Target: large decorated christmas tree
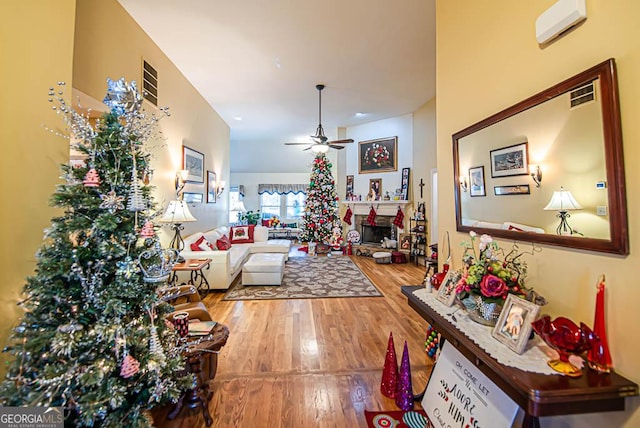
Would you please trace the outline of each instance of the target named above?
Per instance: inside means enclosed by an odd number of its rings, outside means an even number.
[[[338,199],[335,188],[335,182],[332,176],[331,169],[332,165],[326,157],[324,153],[318,153],[313,161],[309,187],[308,186],[303,229],[300,238],[303,242],[330,243],[333,236],[334,228],[342,226],[338,215]]]
[[[87,115],[81,115],[64,102],[61,82],[58,92],[51,88],[50,101],[64,118],[78,151],[86,155],[85,165],[62,165],[64,183],[59,185],[50,202],[61,211],[46,231],[43,245],[37,254],[37,267],[34,275],[28,278],[23,291],[25,298],[20,304],[26,311],[13,333],[6,351],[14,355],[5,380],[0,385],[1,404],[7,406],[30,406],[65,407],[69,424],[77,426],[151,427],[147,409],[178,398],[181,389],[193,384],[193,379],[183,374],[183,363],[176,346],[176,334],[164,323],[164,317],[172,308],[158,296],[175,259],[175,253],[161,248],[152,221],[155,211],[147,179],[150,157],[144,143],[155,135],[156,116],[147,114],[141,107],[142,101],[134,83],[128,84],[122,79],[116,82],[110,80],[105,102],[111,110],[92,126]]]

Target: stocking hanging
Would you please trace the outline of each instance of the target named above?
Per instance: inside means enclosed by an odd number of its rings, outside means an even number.
[[[403,226],[404,214],[402,211],[401,207],[399,205],[397,213],[392,223],[400,229],[403,229]]]
[[[376,220],[375,222],[376,215],[377,215],[375,210],[372,205],[369,214],[367,218],[367,223],[371,226],[376,226]]]
[[[352,225],[352,217],[353,213],[350,207],[347,207],[343,220],[347,225]]]

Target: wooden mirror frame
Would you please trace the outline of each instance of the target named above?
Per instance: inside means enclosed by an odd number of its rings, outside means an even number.
[[[453,135],[454,189],[456,213],[456,229],[460,232],[468,232],[472,230],[478,233],[485,233],[497,237],[592,251],[624,255],[629,254],[629,246],[622,136],[616,68],[614,59],[609,59],[583,72],[458,132]],[[511,117],[585,84],[599,78],[601,90],[600,94],[603,124],[603,137],[608,194],[610,240],[516,231],[466,226],[462,225],[462,212],[460,188],[457,177],[461,176],[459,160],[459,140],[489,126]]]

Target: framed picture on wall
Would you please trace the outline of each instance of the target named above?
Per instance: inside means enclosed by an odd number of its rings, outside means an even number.
[[[409,200],[408,195],[409,197],[408,189],[409,191],[410,168],[403,168],[402,171],[401,192],[401,199],[404,200]]]
[[[185,192],[183,194],[183,200],[187,203],[202,203],[203,201],[203,194],[201,193]]]
[[[528,145],[527,141],[522,143],[490,151],[492,178],[501,177],[520,175],[527,175],[529,162],[528,157]]]
[[[216,203],[216,173],[212,171],[207,171],[207,203]]]
[[[359,161],[359,173],[369,173],[393,171],[397,171],[397,136],[373,140],[363,141],[359,142]]]
[[[204,154],[197,151],[186,146],[183,146],[183,168],[189,172],[185,181],[195,183],[204,183]]]
[[[530,194],[530,187],[527,183],[523,185],[514,185],[498,186],[494,186],[494,194],[498,196],[511,195],[519,195]]]
[[[486,196],[485,185],[484,170],[484,166],[480,166],[476,167],[469,168],[470,197],[474,197],[481,196]]]

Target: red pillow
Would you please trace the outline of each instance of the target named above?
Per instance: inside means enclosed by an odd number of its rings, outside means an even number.
[[[200,246],[204,240],[205,239],[204,236],[201,236],[198,240],[190,244],[190,247],[192,251],[202,251],[202,249],[200,247]]]
[[[517,231],[524,232],[524,230],[520,228],[516,227],[512,225],[509,225],[508,231],[509,230],[513,230]]]
[[[230,231],[231,243],[235,244],[238,243],[254,243],[254,231],[255,225],[247,225],[245,226],[233,226]]]
[[[216,245],[218,249],[222,251],[231,249],[231,243],[229,239],[226,235],[224,235],[216,241]]]
[[[270,227],[271,221],[272,220],[262,220],[262,226],[266,227]]]

